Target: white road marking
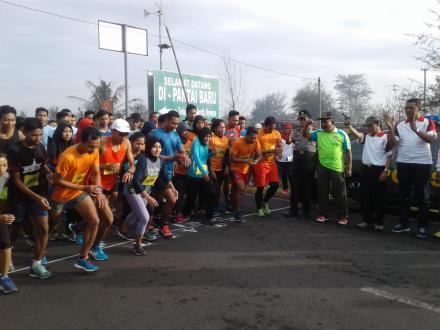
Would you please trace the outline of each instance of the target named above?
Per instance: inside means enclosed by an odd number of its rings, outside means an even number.
[[[394,301],[408,305],[424,309],[433,312],[440,314],[440,307],[427,303],[418,300],[412,299],[396,294],[382,290],[377,289],[370,287],[364,287],[359,290],[366,293],[374,294],[373,295],[377,296]]]
[[[192,225],[187,227],[183,228],[174,229],[173,231],[176,232],[178,231],[187,232],[189,231],[194,232],[195,228],[196,227],[202,226],[202,224],[195,222],[191,222]],[[61,258],[48,261],[48,264],[56,263],[59,262],[75,258],[79,256],[79,254],[76,254],[72,255]],[[109,249],[114,247],[124,245],[130,243],[134,243],[131,241],[126,241],[122,242],[109,245],[103,248],[105,251],[105,249]],[[9,274],[16,273],[31,269],[30,268],[30,266],[26,267],[25,267],[17,269],[8,273],[11,273]],[[285,208],[281,208],[273,209],[272,211],[274,212],[282,210],[289,208],[290,207],[283,207]],[[258,214],[256,213],[253,213],[249,214],[243,215],[243,217],[247,217]],[[233,220],[234,219],[232,216],[231,218],[223,219],[223,221]]]

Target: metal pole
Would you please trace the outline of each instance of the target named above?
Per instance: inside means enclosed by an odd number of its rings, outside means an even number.
[[[159,19],[159,42],[160,60],[160,70],[162,70],[163,66],[162,56],[163,52],[162,45],[162,36],[161,32],[162,28],[162,2],[158,11]]]
[[[420,69],[424,72],[424,84],[423,101],[423,111],[426,115],[426,84],[427,70],[429,69],[425,68]]]
[[[126,27],[128,27],[124,24],[123,26],[122,24],[123,30],[123,34],[122,38],[123,42],[124,62],[124,69],[125,89],[125,107],[126,117],[127,119],[129,114],[128,107],[128,81],[127,62],[127,58],[126,39]]]
[[[322,114],[321,111],[322,113],[321,102],[321,80],[319,76],[318,78],[318,106],[319,116],[320,118]]]
[[[180,78],[182,85],[182,89],[183,89],[186,102],[188,105],[188,98],[186,90],[180,68],[177,58],[175,50],[173,43],[168,27],[165,24],[165,27],[170,43],[173,53],[176,64]]]

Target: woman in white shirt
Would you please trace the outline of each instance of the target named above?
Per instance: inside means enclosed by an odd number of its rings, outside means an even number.
[[[282,153],[278,159],[278,163],[282,184],[283,193],[288,195],[288,182],[291,182],[291,177],[293,161],[293,144],[290,138],[293,126],[289,123],[284,125],[282,134]]]

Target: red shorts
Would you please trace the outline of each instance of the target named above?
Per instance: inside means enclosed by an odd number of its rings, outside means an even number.
[[[248,174],[245,174],[239,171],[231,171],[230,174],[230,176],[232,180],[232,182],[237,182],[242,181],[246,186],[248,182]]]
[[[278,169],[276,164],[269,164],[261,162],[260,162],[253,167],[254,172],[254,176],[253,180],[255,188],[256,187],[264,187],[268,185],[270,183],[274,182],[279,183]]]

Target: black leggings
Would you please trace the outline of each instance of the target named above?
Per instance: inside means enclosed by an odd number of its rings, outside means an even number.
[[[187,187],[188,177],[187,175],[177,174],[175,174],[173,178],[173,184],[176,190],[178,191],[179,195],[174,208],[177,214],[182,213],[183,207],[185,200]]]
[[[263,193],[264,187],[258,187],[256,192],[255,195],[255,199],[257,207],[257,209],[261,209],[263,203],[268,203],[270,199],[274,196],[279,186],[278,182],[270,182],[269,187],[266,192],[266,193],[263,199]]]
[[[11,247],[10,232],[10,226],[2,223],[0,223],[0,250],[2,250],[7,249]]]
[[[214,184],[210,181],[205,181],[201,178],[193,178],[189,177],[187,187],[187,194],[185,202],[183,209],[183,213],[185,216],[189,215],[194,208],[196,203],[196,199],[198,194],[204,197],[205,202],[206,200],[205,209],[205,217],[209,219],[213,218],[214,209],[216,204],[216,190]]]

